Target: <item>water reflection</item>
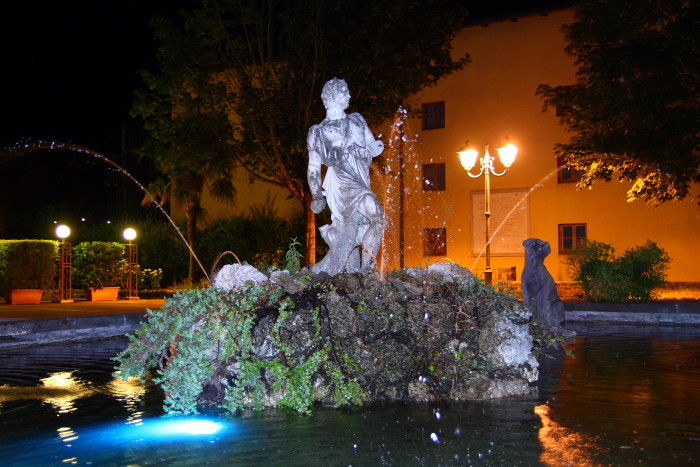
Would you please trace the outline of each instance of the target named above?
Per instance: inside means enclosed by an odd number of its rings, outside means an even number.
[[[127,342],[107,342],[18,350],[0,355],[0,457],[6,465],[48,465],[53,464],[134,465],[138,464],[221,465],[498,465],[700,465],[700,329],[694,334],[680,328],[666,332],[583,330],[569,346],[574,358],[562,354],[542,362],[539,397],[505,401],[468,401],[454,404],[366,407],[359,410],[318,410],[308,417],[271,410],[234,417],[214,417],[214,422],[230,422],[232,429],[213,435],[179,438],[151,435],[147,428],[156,426],[155,433],[165,432],[158,423],[163,395],[133,379],[126,381],[112,377],[113,358]]]
[[[550,408],[546,403],[535,407],[534,412],[540,417],[542,426],[539,430],[539,440],[542,445],[543,452],[539,460],[544,464],[550,466],[594,466],[601,465],[592,461],[593,453],[602,451],[595,439],[560,425],[550,417]]]
[[[610,332],[589,334],[585,332],[567,346],[573,357],[563,355],[554,364],[543,362],[544,383],[543,395],[551,400],[534,409],[543,422],[539,437],[544,448],[542,462],[549,465],[623,465],[627,462],[633,463],[691,465],[695,463],[700,446],[700,340],[697,335],[681,328],[652,332],[647,328],[630,328]],[[590,464],[581,464],[586,458]]]
[[[113,396],[116,400],[121,402],[129,414],[125,424],[130,424],[139,425],[143,423],[143,412],[140,407],[143,399],[146,393],[146,386],[142,384],[139,378],[131,377],[124,381],[121,377],[117,376],[106,385],[105,392]]]
[[[75,410],[74,401],[80,398],[87,397],[95,393],[95,389],[73,377],[73,372],[57,372],[49,374],[47,377],[41,379],[38,385],[33,387],[15,386],[4,385],[0,386],[0,403],[5,403],[13,401],[32,399],[37,399],[49,404],[55,408],[59,414],[71,412]]]
[[[130,377],[127,381],[117,377],[105,384],[97,386],[79,379],[74,376],[75,371],[68,372],[64,371],[52,373],[40,380],[38,385],[33,387],[21,386],[0,385],[0,408],[5,403],[16,401],[37,399],[54,407],[58,414],[66,414],[76,410],[75,404],[76,400],[102,394],[109,396],[122,403],[131,415],[129,423],[136,423],[141,414],[139,407],[147,388],[140,382],[139,378]]]

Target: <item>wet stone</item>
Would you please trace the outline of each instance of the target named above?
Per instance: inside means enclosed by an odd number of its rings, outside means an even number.
[[[329,354],[312,377],[314,399],[325,404],[338,405],[344,402],[335,400],[331,370],[339,370],[345,379],[357,381],[364,392],[366,401],[395,401],[418,402],[445,400],[486,399],[520,396],[535,393],[539,366],[532,353],[533,342],[528,323],[531,311],[512,297],[487,290],[475,280],[471,272],[456,265],[440,266],[423,270],[396,271],[382,278],[376,273],[307,276],[303,284],[287,276],[273,286],[282,288],[282,294],[296,303],[289,317],[275,327],[280,312],[268,309],[260,315],[253,330],[253,355],[263,361],[281,361],[290,368],[301,365],[322,349]],[[274,390],[274,379],[266,381],[266,404],[275,406],[283,395],[278,388]],[[226,379],[235,382],[238,365],[228,365]],[[270,372],[262,372],[261,378],[270,378]]]

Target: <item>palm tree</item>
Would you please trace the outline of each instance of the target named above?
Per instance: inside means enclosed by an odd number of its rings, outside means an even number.
[[[209,221],[209,214],[201,205],[201,197],[207,181],[209,181],[209,192],[212,197],[223,202],[234,202],[236,192],[228,173],[220,174],[218,178],[208,180],[205,174],[201,172],[190,171],[169,179],[161,178],[150,184],[148,190],[151,194],[144,197],[142,204],[147,205],[154,201],[163,207],[170,201],[184,210],[187,227],[187,241],[189,248],[189,259],[188,282],[192,283],[194,279],[195,263],[196,258],[194,254],[196,240],[197,228],[205,228]]]

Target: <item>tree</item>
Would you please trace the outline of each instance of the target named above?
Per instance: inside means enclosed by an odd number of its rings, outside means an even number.
[[[579,67],[575,85],[540,85],[537,92],[545,100],[545,106],[559,106],[566,111],[561,121],[573,135],[569,143],[555,145],[556,154],[585,173],[578,187],[590,187],[595,180],[609,181],[615,176],[621,180],[633,182],[627,194],[628,200],[643,199],[652,204],[685,199],[694,183],[700,182],[700,35],[697,30],[700,19],[700,3],[686,0],[579,0],[574,4],[575,22],[563,27],[568,41],[567,52],[574,56]]]
[[[163,21],[158,25],[161,49],[172,51],[179,62],[178,67],[160,70],[166,81],[183,79],[177,75],[186,68],[189,80],[197,83],[197,97],[212,103],[208,108],[218,113],[217,121],[227,125],[216,127],[229,163],[245,168],[252,177],[285,188],[304,208],[307,222],[306,257],[312,265],[315,258],[315,217],[309,206],[312,196],[306,181],[307,160],[306,136],[310,126],[325,118],[320,96],[322,85],[332,77],[344,78],[349,84],[353,98],[351,111],[361,111],[370,125],[375,126],[391,117],[403,99],[465,65],[469,56],[452,59],[451,41],[462,26],[467,13],[462,3],[448,0],[341,0],[330,2],[319,0],[201,0],[200,8],[181,13],[179,23]],[[171,102],[174,108],[190,102]],[[179,30],[179,36],[167,31]]]
[[[215,107],[221,102],[213,95],[218,88],[210,86],[210,78],[199,70],[211,70],[212,53],[199,47],[198,42],[188,43],[187,38],[163,19],[156,21],[158,37],[162,45],[159,50],[158,58],[162,73],[156,74],[145,71],[141,75],[148,88],[137,91],[132,115],[143,119],[149,138],[140,151],[155,160],[159,170],[165,176],[149,185],[149,190],[162,206],[170,200],[184,208],[187,225],[187,237],[190,247],[189,282],[194,281],[195,259],[192,253],[195,245],[197,228],[206,217],[201,205],[201,195],[206,185],[214,198],[227,202],[234,201],[236,191],[231,179],[236,163],[228,157],[227,138],[228,122],[225,114]],[[148,195],[143,201],[146,205],[152,201]]]

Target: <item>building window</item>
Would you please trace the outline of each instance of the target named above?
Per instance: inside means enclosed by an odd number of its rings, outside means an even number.
[[[570,115],[571,113],[571,107],[563,104],[557,104],[556,107],[556,111],[555,115],[558,117],[565,117]]]
[[[587,224],[559,224],[559,253],[570,253],[577,247],[587,241]]]
[[[562,158],[558,157],[557,162],[559,168],[557,177],[558,183],[567,183],[579,181],[581,179],[584,172],[571,167],[568,163],[564,162]]]
[[[423,164],[423,191],[444,191],[446,188],[446,178],[445,163],[438,163],[436,164]]]
[[[421,129],[425,130],[445,128],[445,101],[439,101],[441,102],[426,103],[422,105],[423,124]]]
[[[424,236],[424,256],[446,256],[447,252],[446,243],[446,228],[431,228],[429,229],[425,229]]]

